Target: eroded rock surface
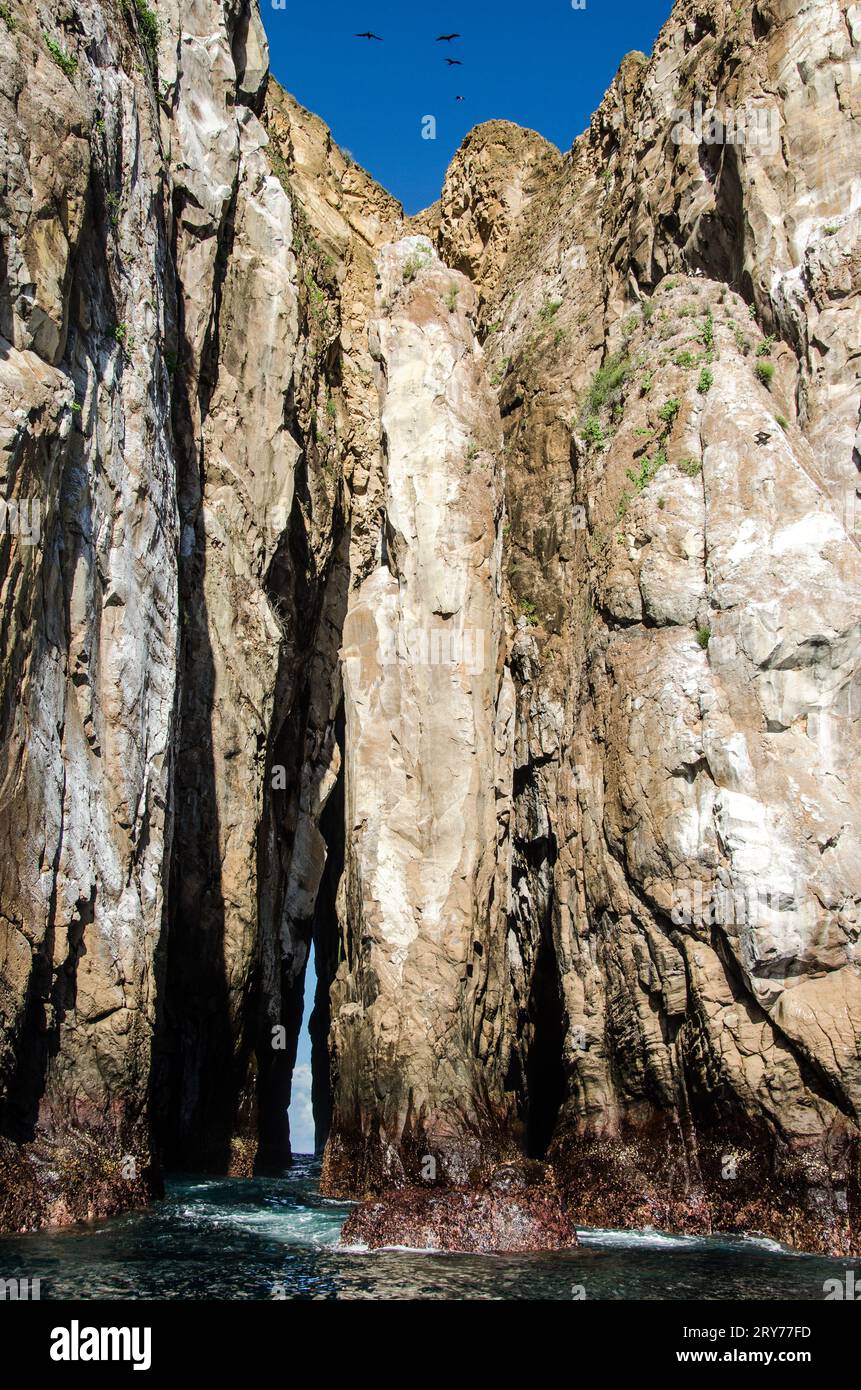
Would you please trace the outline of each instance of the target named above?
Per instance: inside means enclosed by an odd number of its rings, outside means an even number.
[[[858,752],[859,570],[855,512],[858,373],[852,366],[857,297],[858,79],[852,8],[819,4],[739,10],[678,5],[649,60],[631,54],[588,131],[527,209],[482,317],[505,425],[510,584],[523,616],[510,653],[518,690],[513,956],[527,1127],[553,1154],[580,1219],[707,1229],[759,1229],[801,1244],[856,1248],[858,1215]],[[685,116],[695,130],[696,102],[723,110],[767,108],[777,139],[743,144],[671,136]],[[825,128],[844,157],[838,174],[811,139],[816,90],[822,94]],[[821,312],[841,339],[808,351]],[[473,188],[478,203],[489,198],[484,177]]]
[[[389,1247],[485,1254],[524,1254],[571,1249],[578,1243],[571,1215],[562,1205],[552,1169],[533,1174],[511,1165],[499,1168],[494,1181],[472,1188],[449,1187],[441,1191],[422,1187],[402,1187],[382,1200],[370,1198],[349,1216],[342,1232],[341,1243],[376,1249]]]
[[[13,0],[0,24],[0,239],[0,480],[3,490],[0,748],[0,1225],[17,1228],[102,1215],[146,1199],[164,1162],[242,1174],[289,1161],[288,1107],[309,948],[317,950],[313,1083],[327,1191],[369,1198],[347,1228],[352,1239],[478,1249],[558,1248],[573,1239],[573,1223],[764,1231],[810,1249],[859,1249],[859,661],[861,645],[858,466],[859,8],[832,0],[679,0],[651,55],[629,54],[588,130],[567,155],[503,121],[476,128],[453,160],[439,202],[414,221],[334,144],[325,126],[270,82],[256,4],[165,1],[157,44],[132,10],[89,1],[36,14]],[[523,1188],[524,1155],[552,1166]],[[729,124],[718,136],[702,115],[715,106]]]
[[[475,1111],[484,1093],[500,1094],[499,1059],[503,1034],[504,922],[506,913],[512,686],[502,667],[501,431],[473,325],[477,296],[467,281],[443,267],[425,237],[409,237],[382,249],[378,261],[380,317],[371,321],[370,342],[378,364],[384,452],[378,563],[352,593],[343,630],[347,840],[344,911],[349,952],[333,987],[333,1060],[338,1074],[333,1135],[327,1155],[327,1183],[349,1189],[404,1177],[430,1144],[450,1177],[465,1177],[481,1156]]]
[[[176,296],[169,263],[171,213],[161,151],[160,115],[147,55],[129,26],[117,28],[98,4],[37,13],[18,5],[0,26],[3,281],[0,362],[3,496],[33,510],[39,524],[29,536],[13,520],[3,532],[2,851],[0,855],[0,1090],[5,1140],[37,1140],[34,1148],[4,1149],[4,1222],[18,1222],[17,1190],[35,1191],[46,1176],[43,1198],[23,1201],[25,1223],[105,1212],[142,1195],[151,1152],[147,1097],[156,1013],[155,956],[166,908],[171,816],[173,715],[176,692],[178,518],[167,355],[176,338]]]

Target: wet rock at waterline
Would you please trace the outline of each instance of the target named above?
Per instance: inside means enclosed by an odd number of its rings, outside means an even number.
[[[402,1188],[382,1198],[370,1198],[349,1215],[341,1234],[342,1245],[363,1245],[373,1249],[396,1246],[426,1250],[441,1250],[481,1254],[520,1254],[565,1250],[577,1246],[576,1230],[560,1199],[552,1169],[529,1175],[511,1165],[499,1169],[485,1186],[468,1188],[454,1187],[441,1190],[413,1186]]]

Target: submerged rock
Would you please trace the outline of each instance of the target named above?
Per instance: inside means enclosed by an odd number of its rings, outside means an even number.
[[[479,1188],[425,1189],[413,1186],[390,1191],[383,1199],[369,1198],[347,1218],[340,1241],[346,1245],[365,1245],[373,1249],[391,1246],[481,1254],[519,1254],[565,1250],[577,1246],[576,1230],[562,1206],[550,1169],[539,1183],[512,1169]]]

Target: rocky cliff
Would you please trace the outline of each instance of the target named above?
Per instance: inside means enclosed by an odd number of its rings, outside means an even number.
[[[266,40],[252,0],[31,5],[0,6],[2,575],[0,870],[0,1223],[13,1229],[100,1214],[147,1199],[165,1165],[248,1174],[289,1162],[287,1111],[309,950],[317,951],[313,1081],[327,1192],[371,1197],[352,1229],[368,1240],[481,1240],[494,1249],[573,1240],[571,1222],[764,1231],[810,1249],[859,1250],[861,804],[857,788],[861,590],[858,409],[861,170],[859,8],[829,0],[679,0],[651,55],[629,54],[590,127],[564,157],[535,134],[496,121],[472,131],[450,167],[439,203],[413,222],[267,74]]]

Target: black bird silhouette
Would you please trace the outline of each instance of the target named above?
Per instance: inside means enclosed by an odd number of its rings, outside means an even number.
[[[461,37],[461,35],[457,33],[451,33],[453,34],[442,35],[437,37],[436,41],[441,42],[445,41],[449,42],[453,40]]]
[[[763,446],[771,439],[771,433],[761,430],[754,435],[755,440],[758,445]]]
[[[370,31],[366,31],[355,35],[355,36],[370,40],[383,41],[381,37]]]
[[[444,60],[446,64],[452,66],[458,65],[463,65],[461,60],[454,60],[447,57]]]
[[[465,97],[462,95],[457,95],[455,99],[457,100],[455,101],[461,102],[465,100]]]

